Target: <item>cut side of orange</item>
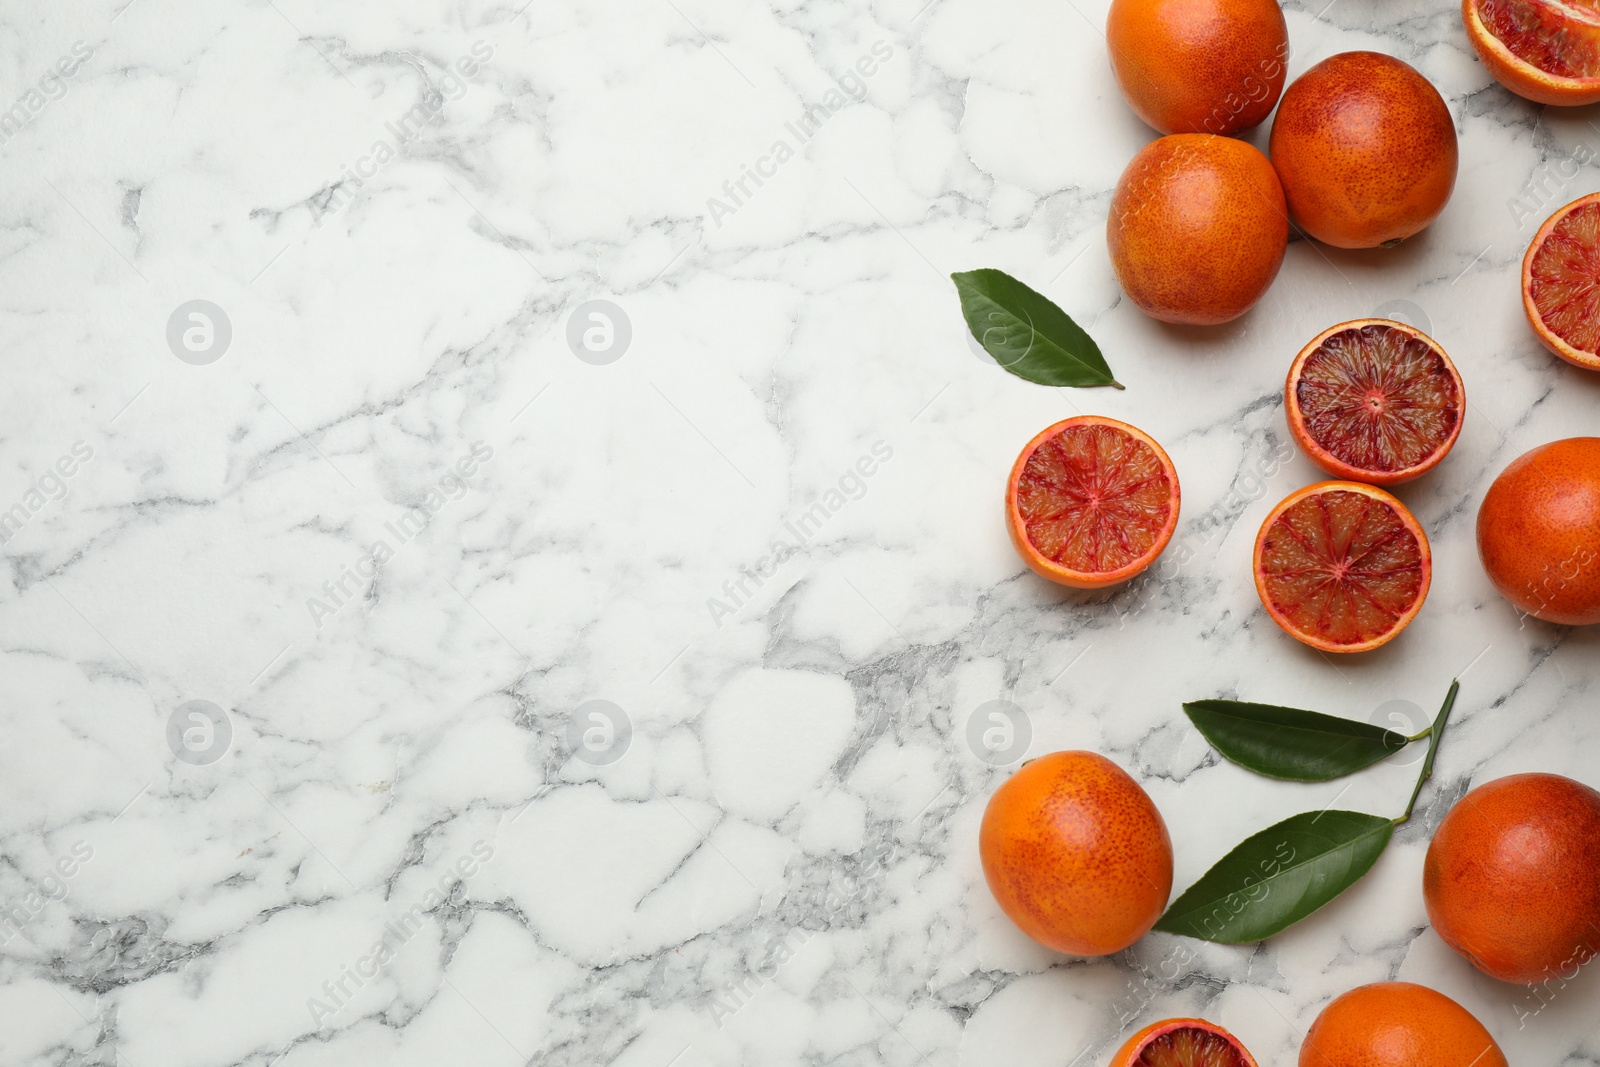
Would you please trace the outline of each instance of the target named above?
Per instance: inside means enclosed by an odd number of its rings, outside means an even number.
[[[1321,651],[1347,653],[1367,651],[1387,643],[1409,624],[1422,606],[1431,580],[1431,553],[1424,531],[1401,502],[1382,489],[1351,481],[1326,481],[1299,489],[1275,507],[1263,522],[1254,551],[1255,585],[1268,614],[1291,636]]]
[[[1600,11],[1595,3],[1582,0],[1463,0],[1462,15],[1468,37],[1492,76],[1511,91],[1540,103],[1571,106],[1600,102]]]
[[[1466,397],[1459,373],[1440,346],[1428,336],[1402,323],[1379,319],[1363,319],[1336,325],[1316,337],[1300,352],[1290,368],[1285,387],[1285,411],[1291,434],[1313,462],[1335,477],[1391,486],[1416,477],[1436,466],[1450,450],[1461,432]]]
[[[1025,446],[1011,471],[1006,496],[1007,524],[1014,546],[1031,569],[1051,581],[1077,588],[1102,588],[1131,578],[1149,566],[1169,542],[1179,514],[1180,492],[1176,470],[1164,450],[1150,436],[1122,422],[1097,416],[1079,416],[1049,426]]]
[[[1148,1026],[1129,1039],[1112,1059],[1110,1067],[1257,1067],[1253,1057],[1235,1037],[1218,1025],[1199,1019],[1178,1018],[1166,1020]]]
[[[1559,357],[1585,369],[1600,369],[1600,192],[1580,198],[1555,212],[1541,227],[1532,240],[1523,261],[1522,278],[1523,301],[1526,314],[1541,342]]]

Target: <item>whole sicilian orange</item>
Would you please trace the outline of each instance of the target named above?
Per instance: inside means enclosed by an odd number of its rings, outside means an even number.
[[[1531,984],[1559,977],[1568,977],[1600,951],[1600,792],[1559,774],[1525,773],[1496,779],[1469,791],[1447,814],[1436,831],[1425,858],[1423,888],[1429,919],[1442,939],[1484,973],[1504,981]]]
[[[1205,134],[1176,134],[1154,140],[1134,156],[1116,186],[1107,223],[1107,238],[1112,265],[1127,296],[1148,315],[1171,323],[1218,324],[1240,316],[1257,302],[1274,279],[1285,255],[1288,231],[1284,192],[1270,162],[1256,148],[1232,138]]]
[[[1175,1018],[1153,1023],[1134,1034],[1111,1059],[1109,1067],[1257,1067],[1256,1062],[1238,1039],[1220,1026],[1200,1019]]]
[[[1380,982],[1356,988],[1332,1000],[1315,1019],[1300,1048],[1299,1067],[1507,1067],[1507,1062],[1497,1043],[1476,1017],[1451,998],[1430,988],[1406,982]]]
[[[1168,902],[1173,876],[1173,854],[1166,825],[1148,795],[1133,778],[1107,758],[1088,751],[1060,751],[1027,762],[993,793],[980,826],[980,856],[986,880],[1001,909],[1029,936],[1055,951],[1083,956],[1107,955],[1126,948],[1150,930]]]
[[[1439,92],[1415,69],[1394,57],[1372,52],[1350,52],[1335,55],[1305,71],[1284,93],[1270,136],[1270,156],[1281,180],[1293,220],[1312,237],[1337,247],[1362,248],[1392,245],[1422,230],[1441,213],[1453,189],[1459,164],[1455,125]]]
[[[1600,437],[1582,437],[1559,440],[1534,449],[1513,461],[1493,482],[1478,512],[1477,541],[1482,565],[1496,588],[1522,612],[1558,624],[1592,624],[1600,622]]]
[[[1126,99],[1141,119],[1162,133],[1208,133],[1226,135],[1253,127],[1267,118],[1283,89],[1289,48],[1286,23],[1277,0],[1112,0],[1105,29],[1113,71]]]

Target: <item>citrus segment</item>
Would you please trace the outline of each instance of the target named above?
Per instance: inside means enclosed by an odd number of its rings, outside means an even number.
[[[1532,241],[1524,258],[1522,279],[1524,307],[1531,325],[1546,347],[1565,360],[1589,369],[1600,369],[1600,279],[1600,194],[1590,194],[1560,209],[1545,222]]]
[[[1358,320],[1330,328],[1307,345],[1292,364],[1286,384],[1285,406],[1290,429],[1302,449],[1323,469],[1339,477],[1388,486],[1413,478],[1434,467],[1452,447],[1460,432],[1465,401],[1464,388],[1455,367],[1434,340],[1404,324],[1383,320]]]
[[[1111,1061],[1111,1067],[1256,1067],[1253,1057],[1234,1036],[1218,1025],[1197,1019],[1170,1019],[1147,1026],[1127,1041]]]
[[[1379,647],[1399,633],[1420,609],[1430,582],[1431,558],[1426,536],[1407,509],[1387,492],[1361,483],[1330,481],[1302,488],[1278,505],[1267,517],[1258,535],[1254,560],[1257,591],[1267,612],[1290,635],[1320,651],[1357,652]]]
[[[1081,588],[1097,588],[1130,578],[1147,567],[1164,548],[1176,524],[1180,493],[1175,469],[1160,445],[1139,430],[1115,420],[1083,415],[1048,427],[1024,448],[1012,471],[1007,496],[1008,528],[1019,552],[1034,571],[1058,583]]]
[[[1469,38],[1489,72],[1508,89],[1537,102],[1560,105],[1582,105],[1600,100],[1600,15],[1595,4],[1557,0],[1463,0],[1463,20]]]

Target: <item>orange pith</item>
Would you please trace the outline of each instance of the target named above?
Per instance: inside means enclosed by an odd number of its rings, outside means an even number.
[[[1524,307],[1531,325],[1546,347],[1565,360],[1588,369],[1600,369],[1600,279],[1600,194],[1590,194],[1560,209],[1545,222],[1532,241],[1524,258],[1522,280]]]
[[[1111,1060],[1110,1067],[1257,1067],[1253,1057],[1235,1037],[1218,1025],[1199,1019],[1180,1018],[1165,1020],[1146,1027],[1131,1037]]]
[[[1463,20],[1470,41],[1491,74],[1510,90],[1537,102],[1560,105],[1582,105],[1600,100],[1600,13],[1594,4],[1575,0],[1463,0]]]
[[[1431,578],[1431,557],[1426,536],[1404,505],[1382,489],[1356,482],[1330,481],[1308,486],[1290,495],[1266,517],[1256,543],[1254,559],[1256,588],[1267,612],[1290,635],[1315,648],[1332,652],[1359,652],[1376,648],[1395,637],[1420,610]]]
[[[1320,466],[1334,476],[1390,486],[1415,477],[1434,467],[1452,447],[1460,433],[1465,397],[1461,378],[1441,348],[1428,336],[1403,324],[1378,318],[1343,323],[1323,332],[1303,349],[1290,368],[1285,391],[1286,418],[1299,446]]]
[[[1098,588],[1131,578],[1149,565],[1166,545],[1176,524],[1180,495],[1176,472],[1165,452],[1149,435],[1123,423],[1095,416],[1079,416],[1048,427],[1024,448],[1013,469],[1007,491],[1007,525],[1019,553],[1033,570],[1054,582],[1080,588]]]

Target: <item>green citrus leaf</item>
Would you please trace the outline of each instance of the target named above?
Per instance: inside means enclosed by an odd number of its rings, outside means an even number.
[[[1274,935],[1326,905],[1367,873],[1387,846],[1396,826],[1393,820],[1351,811],[1327,810],[1296,815],[1248,838],[1219,861],[1175,901],[1155,925],[1155,929],[1223,943],[1251,942]]]
[[[1216,699],[1184,703],[1185,712],[1204,737],[1226,758],[1257,773],[1279,779],[1314,782],[1336,779],[1372,765],[1409,744],[1407,736],[1370,724],[1299,709],[1263,704]]]
[[[958,290],[963,314],[972,334],[1002,368],[1029,381],[1050,386],[1112,386],[1121,390],[1094,340],[1052,301],[1000,270],[982,269],[951,275]]]

